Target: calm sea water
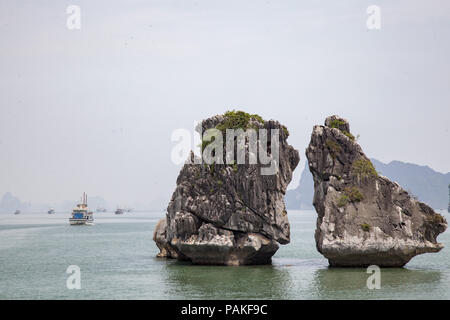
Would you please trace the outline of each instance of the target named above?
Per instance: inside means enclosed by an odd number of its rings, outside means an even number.
[[[69,226],[67,214],[58,213],[54,215],[42,214],[0,215],[0,299],[450,299],[450,237],[448,232],[438,238],[447,246],[440,253],[417,256],[403,269],[381,269],[381,290],[369,290],[366,286],[368,275],[365,269],[328,268],[327,260],[315,250],[314,235],[316,215],[314,211],[289,211],[292,239],[290,244],[281,247],[274,257],[272,265],[232,267],[210,266],[198,266],[155,258],[158,251],[152,240],[152,232],[157,221],[164,216],[163,212],[132,213],[119,216],[109,213],[95,213],[95,226]],[[81,270],[81,290],[69,290],[66,286],[67,277],[66,270],[69,265],[78,265]]]

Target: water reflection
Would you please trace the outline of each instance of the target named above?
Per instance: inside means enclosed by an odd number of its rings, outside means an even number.
[[[314,272],[314,278],[311,289],[316,292],[318,299],[396,299],[401,298],[405,299],[426,298],[428,288],[437,288],[442,280],[442,275],[440,271],[430,270],[412,270],[404,268],[385,268],[381,269],[381,290],[369,290],[366,284],[367,280],[371,274],[367,274],[365,268],[322,268]]]
[[[165,268],[165,281],[169,295],[181,299],[288,299],[293,298],[290,294],[290,290],[292,283],[289,272],[284,268],[271,265],[257,266],[241,266],[237,267],[217,266],[202,266],[179,262],[173,262],[167,264]]]
[[[291,259],[278,259],[274,265],[233,267],[219,266],[199,266],[174,261],[166,264],[164,270],[165,295],[180,299],[425,299],[430,295],[445,298],[445,275],[435,270],[389,269],[381,269],[381,290],[369,290],[366,285],[367,279],[372,274],[367,274],[365,268],[331,268],[325,267],[323,262],[316,259],[307,260]],[[443,296],[439,291],[444,288]]]

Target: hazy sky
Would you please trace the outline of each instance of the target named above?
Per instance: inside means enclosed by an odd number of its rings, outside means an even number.
[[[301,163],[295,173],[294,187],[304,164],[304,150],[309,142],[312,125],[323,123],[326,115],[337,114],[349,119],[353,134],[360,134],[360,142],[367,155],[385,162],[400,160],[429,166],[441,172],[450,172],[450,1],[398,1],[244,1],[240,0],[158,1],[36,1],[2,0],[0,6],[0,195],[9,190],[23,200],[37,202],[52,202],[79,198],[81,192],[102,196],[111,203],[150,203],[158,199],[167,200],[173,191],[179,168],[171,162],[171,132],[178,128],[191,129],[193,122],[235,108],[279,120],[290,129],[289,142],[300,151]],[[366,8],[373,3],[381,8],[381,30],[368,30]],[[81,30],[68,30],[66,7],[73,4],[81,7]]]

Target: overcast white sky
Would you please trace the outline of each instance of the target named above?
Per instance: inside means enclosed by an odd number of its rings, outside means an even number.
[[[386,162],[397,160],[427,165],[441,172],[450,172],[450,2],[445,0],[361,1],[238,1],[232,0],[134,1],[36,1],[4,0],[0,3],[0,195],[8,191],[26,201],[45,202],[78,199],[82,192],[102,196],[111,203],[150,203],[159,199],[165,204],[172,194],[179,168],[171,162],[171,132],[178,128],[191,129],[193,122],[235,108],[278,120],[289,127],[291,135],[288,141],[300,151],[301,161],[294,179],[296,184],[305,160],[304,150],[309,142],[312,125],[323,123],[327,115],[338,114],[350,120],[352,132],[361,136],[359,141],[368,156]],[[66,7],[72,4],[81,6],[81,30],[70,31],[66,27]],[[381,30],[368,30],[366,8],[373,4],[381,7]]]

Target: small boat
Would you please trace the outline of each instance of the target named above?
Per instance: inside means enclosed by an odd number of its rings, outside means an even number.
[[[48,214],[55,214],[55,210],[53,209],[49,209],[48,212]]]
[[[103,208],[97,208],[96,211],[99,212],[103,212],[101,213],[107,212],[107,209]]]
[[[71,218],[69,218],[70,225],[93,225],[94,223],[93,212],[89,210],[87,203],[87,196],[84,192],[80,203],[73,210],[71,216]]]
[[[115,214],[123,214],[124,212],[124,210],[119,208],[118,207],[115,211]]]
[[[21,213],[21,211],[19,210],[17,210],[13,213],[16,215]]]

